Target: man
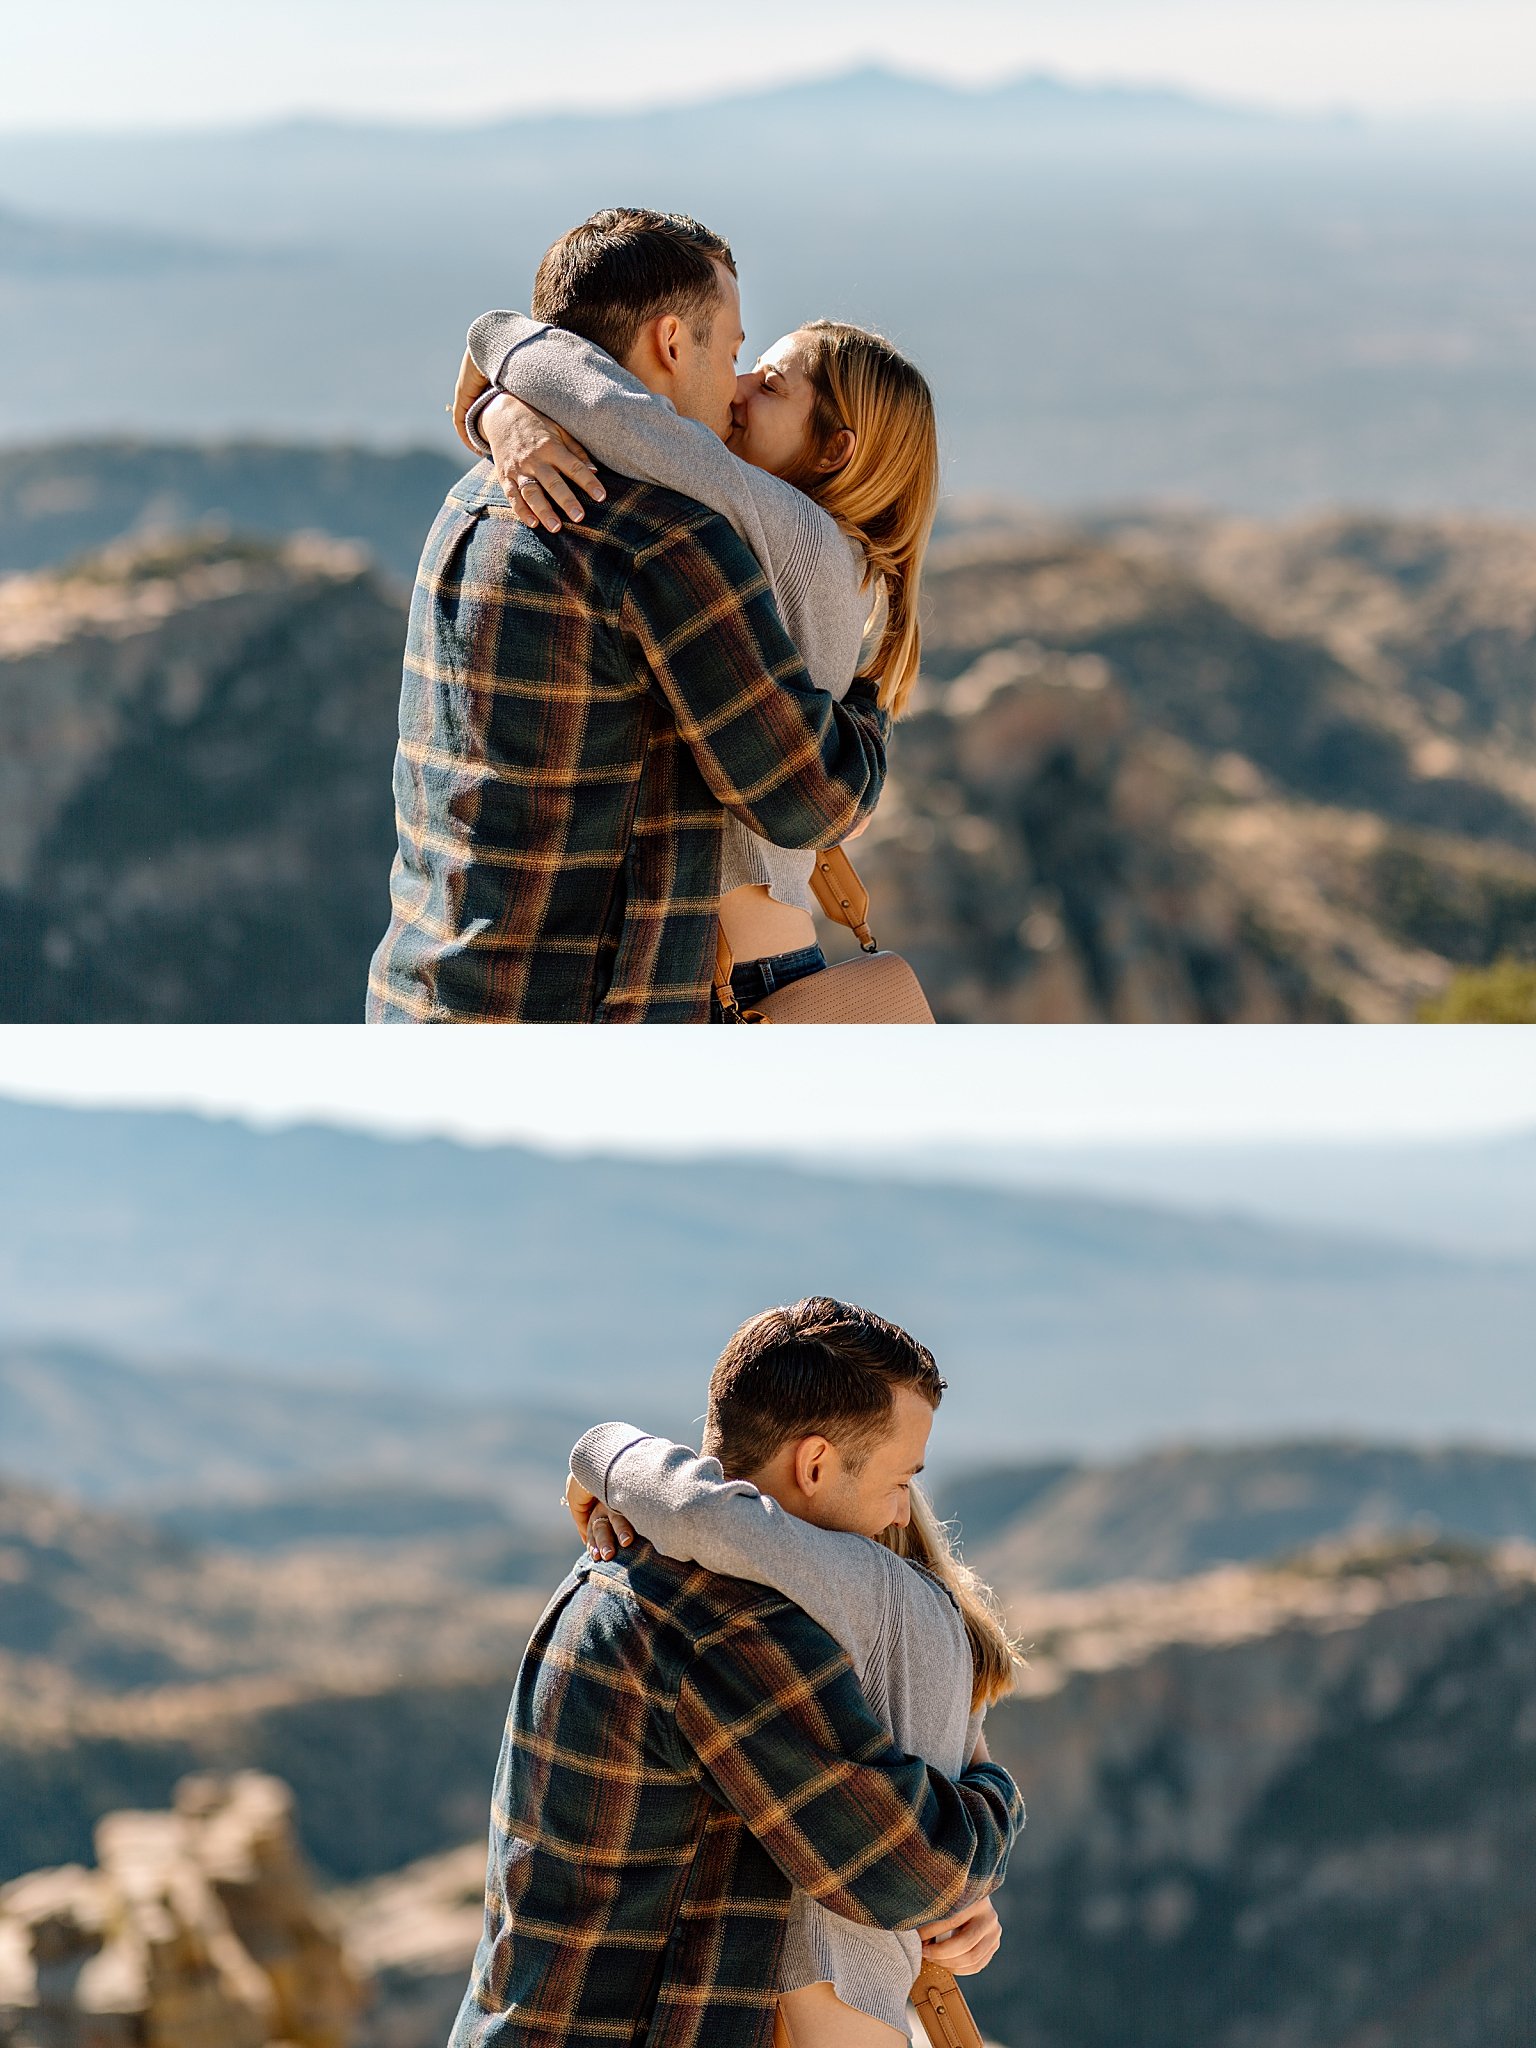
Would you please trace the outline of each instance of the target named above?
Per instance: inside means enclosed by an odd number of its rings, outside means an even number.
[[[852,1920],[893,1931],[959,1918],[999,1882],[1023,1811],[1009,1776],[983,1757],[953,1781],[892,1747],[835,1639],[779,1593],[667,1559],[639,1540],[598,1560],[586,1554],[537,1624],[516,1683],[494,1787],[485,1928],[451,2048],[583,2048],[644,2042],[646,2048],[769,2048],[793,1887]],[[826,1385],[824,1467],[850,1477],[851,1497],[899,1516],[901,1480],[884,1475],[892,1459],[906,1466],[943,1387],[929,1354],[896,1326],[843,1304],[817,1300],[753,1319],[729,1345],[712,1380],[710,1429],[738,1427],[745,1407],[771,1435],[777,1417],[816,1409],[815,1381]],[[858,1478],[854,1441],[872,1447]]]
[[[369,973],[369,1021],[707,1022],[725,811],[778,845],[813,848],[845,837],[875,805],[883,783],[886,722],[870,685],[856,685],[841,703],[814,688],[785,632],[759,564],[725,519],[672,492],[605,474],[606,498],[554,535],[518,522],[488,464],[455,485],[428,538],[413,595],[395,776],[399,849],[391,877],[392,919]],[[612,208],[567,233],[544,256],[534,286],[533,315],[593,340],[686,416],[728,432],[742,328],[734,261],[723,239],[685,217]]]

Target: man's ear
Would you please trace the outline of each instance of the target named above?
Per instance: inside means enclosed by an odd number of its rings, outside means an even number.
[[[846,467],[852,459],[857,447],[857,436],[851,428],[840,428],[816,464],[818,472],[825,474],[834,473]]]
[[[834,1447],[826,1437],[813,1435],[803,1439],[797,1444],[794,1455],[793,1467],[796,1484],[805,1496],[813,1496],[824,1484],[829,1474],[829,1457]]]
[[[654,324],[655,344],[660,360],[669,367],[676,368],[682,358],[685,323],[676,314],[662,315]]]

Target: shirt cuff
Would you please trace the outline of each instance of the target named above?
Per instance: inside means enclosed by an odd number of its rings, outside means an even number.
[[[483,457],[490,458],[492,454],[491,448],[480,432],[478,424],[481,415],[488,405],[503,394],[498,386],[493,385],[474,401],[468,410],[465,420],[465,434],[473,446]]]
[[[651,1434],[623,1422],[598,1425],[584,1434],[572,1450],[570,1464],[571,1474],[588,1492],[605,1501],[608,1476],[613,1465],[623,1453],[637,1444],[649,1440]]]

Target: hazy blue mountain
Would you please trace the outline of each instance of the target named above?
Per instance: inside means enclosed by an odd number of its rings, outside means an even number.
[[[355,447],[303,447],[257,442],[157,444],[125,440],[0,450],[0,574],[49,566],[124,539],[205,527],[279,540],[305,530],[360,543],[395,577],[413,579],[426,532],[450,487],[468,465],[464,457],[421,451],[393,454]]]
[[[1420,1448],[1380,1444],[1310,1441],[1254,1444],[1231,1448],[1175,1447],[1113,1465],[1067,1470],[1051,1484],[1042,1486],[1040,1467],[1024,1466],[1015,1473],[1023,1505],[1005,1520],[996,1513],[1007,1475],[997,1470],[956,1476],[944,1491],[942,1506],[960,1521],[969,1554],[988,1578],[1014,1596],[1026,1589],[1082,1587],[1125,1578],[1172,1580],[1219,1565],[1267,1560],[1323,1542],[1415,1529],[1481,1544],[1515,1540],[1536,1544],[1536,1457],[1464,1446]]]
[[[750,348],[821,312],[875,323],[916,352],[941,402],[948,485],[1076,506],[1175,497],[1268,512],[1321,502],[1530,510],[1536,501],[1536,372],[1529,349],[1536,152],[1518,130],[1407,128],[1269,116],[1152,91],[1088,89],[1035,78],[981,92],[869,71],[686,107],[416,129],[317,120],[212,134],[0,137],[0,204],[94,224],[109,193],[113,217],[139,233],[245,241],[252,268],[114,284],[109,353],[98,349],[101,287],[89,279],[32,280],[16,290],[0,358],[0,440],[121,433],[291,436],[451,447],[442,413],[467,322],[488,304],[522,303],[539,253],[559,231],[597,206],[631,198],[690,211],[730,233],[742,264]]]
[[[1058,1188],[1207,1214],[1236,1213],[1289,1225],[1340,1229],[1482,1254],[1525,1256],[1536,1254],[1536,1132],[1505,1137],[1384,1143],[1296,1143],[1050,1147],[930,1147],[900,1159],[872,1160],[870,1170],[886,1178],[892,1171],[1011,1188]]]
[[[935,1492],[935,1504],[946,1520],[958,1522],[961,1544],[972,1558],[1001,1531],[1026,1524],[1039,1512],[1042,1503],[1083,1469],[1072,1460],[1053,1459],[1011,1464],[973,1466],[942,1476]]]
[[[184,1115],[78,1111],[0,1102],[0,1293],[12,1335],[48,1333],[145,1357],[227,1363],[285,1379],[356,1377],[513,1406],[583,1406],[677,1427],[699,1412],[708,1367],[734,1324],[764,1304],[822,1290],[864,1300],[908,1324],[938,1350],[953,1385],[943,1421],[946,1459],[1117,1449],[1190,1433],[1235,1436],[1322,1429],[1523,1439],[1536,1434],[1536,1388],[1520,1363],[1536,1298],[1536,1271],[1225,1219],[1194,1218],[1080,1196],[846,1181],[762,1161],[671,1163],[549,1157],[515,1147],[393,1140],[315,1127],[268,1133]]]
[[[169,271],[243,260],[243,253],[188,238],[140,232],[130,228],[58,220],[45,215],[22,214],[0,206],[0,277],[92,278],[111,282],[126,277],[159,276]]]
[[[376,1380],[350,1384],[207,1369],[156,1371],[86,1347],[0,1340],[0,1473],[99,1502],[196,1504],[172,1526],[189,1535],[265,1549],[275,1542],[339,1535],[421,1535],[488,1522],[528,1520],[531,1500],[539,1499],[538,1520],[565,1469],[570,1446],[594,1415],[510,1398],[469,1401]]]

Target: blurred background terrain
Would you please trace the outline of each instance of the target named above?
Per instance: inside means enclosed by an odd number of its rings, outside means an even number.
[[[1536,1004],[1536,369],[1536,144],[1517,120],[1297,113],[1162,87],[1098,86],[1031,74],[980,89],[874,67],[666,108],[422,126],[320,117],[182,132],[0,133],[0,1015],[17,1019],[350,1021],[387,908],[390,759],[406,584],[432,513],[463,464],[440,413],[466,322],[487,303],[524,303],[538,253],[566,224],[620,194],[690,209],[731,233],[743,270],[749,355],[812,313],[881,325],[929,370],[941,410],[948,498],[931,576],[927,676],[865,851],[882,940],[910,954],[946,1021],[1324,1021],[1523,1016]]]
[[[1123,2044],[1264,2048],[1524,2048],[1529,2010],[1531,1756],[1536,1737],[1536,1409],[1527,1357],[1536,1293],[1536,1154],[1529,1135],[1378,1144],[912,1147],[882,1162],[558,1156],[528,1147],[0,1100],[0,2039],[32,2042],[43,1954],[106,1958],[121,2011],[201,1999],[210,2040],[276,2038],[208,1927],[229,1925],[275,1969],[286,2038],[318,2048],[441,2048],[479,1928],[485,1793],[521,1643],[573,1551],[553,1498],[574,1436],[608,1413],[694,1438],[709,1362],[742,1314],[819,1285],[877,1304],[933,1343],[951,1383],[936,1434],[932,1489],[1030,1650],[1026,1679],[989,1725],[1032,1810],[1002,1903],[1008,1938],[971,1993],[989,2037],[1008,2048]],[[175,1943],[134,1905],[155,1874],[178,1916]]]

